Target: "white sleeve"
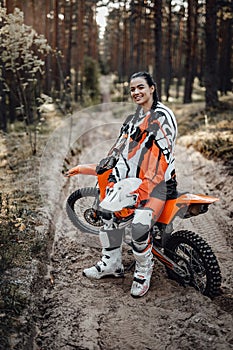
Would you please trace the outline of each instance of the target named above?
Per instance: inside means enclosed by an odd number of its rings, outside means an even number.
[[[117,163],[112,172],[112,176],[113,174],[117,182],[125,178],[126,178],[128,170],[127,161],[121,154],[120,157]]]

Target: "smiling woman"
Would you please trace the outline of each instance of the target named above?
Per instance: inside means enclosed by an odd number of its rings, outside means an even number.
[[[104,208],[108,208],[114,204],[114,211],[120,210],[118,218],[123,219],[131,217],[131,244],[136,264],[131,291],[133,297],[141,297],[146,294],[150,286],[150,281],[153,269],[153,261],[152,246],[150,236],[150,229],[159,217],[163,209],[166,199],[177,198],[174,158],[174,149],[177,132],[176,118],[171,110],[158,101],[156,85],[151,75],[146,72],[137,72],[130,77],[130,86],[131,96],[137,107],[135,113],[128,116],[123,124],[119,135],[114,145],[108,153],[108,157],[101,160],[96,169],[102,200],[106,199]],[[99,238],[102,249],[102,258],[95,265],[83,270],[83,276],[92,279],[99,279],[110,275],[121,277],[125,271],[122,262],[122,246],[124,230],[113,222],[111,215],[103,218],[104,225],[99,229]],[[122,213],[122,203],[113,203],[118,196],[122,186],[122,181],[128,178],[138,179],[139,184],[137,189],[130,188],[134,198],[133,204],[128,202]],[[67,177],[72,173],[68,172]]]
[[[154,85],[151,86],[147,85],[145,79],[141,77],[136,77],[132,79],[131,78],[130,86],[131,96],[134,101],[139,105],[143,107],[144,112],[147,112],[150,108],[152,104],[153,100]]]

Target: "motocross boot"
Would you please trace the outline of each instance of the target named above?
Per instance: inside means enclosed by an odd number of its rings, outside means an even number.
[[[120,248],[116,248],[111,250],[106,250],[104,247],[102,250],[102,259],[95,265],[89,268],[85,269],[84,268],[83,275],[86,277],[92,279],[99,279],[106,276],[123,277],[124,273],[124,268],[122,264],[121,246]]]
[[[153,263],[152,245],[149,243],[145,249],[143,251],[139,252],[134,249],[133,248],[133,252],[136,262],[136,263],[133,281],[131,289],[131,295],[136,298],[141,297],[146,294],[149,289],[150,285],[151,275],[152,275],[154,262]]]

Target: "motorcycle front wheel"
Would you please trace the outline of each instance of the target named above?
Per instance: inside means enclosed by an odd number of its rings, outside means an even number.
[[[68,198],[66,204],[66,211],[69,218],[74,225],[83,232],[94,234],[98,234],[100,228],[103,224],[102,220],[98,212],[95,208],[98,201],[99,193],[97,188],[92,187],[83,188],[79,189],[71,194]]]
[[[166,268],[169,277],[185,285],[190,285],[203,294],[209,297],[213,297],[220,294],[221,278],[221,271],[217,259],[210,246],[199,236],[193,232],[185,230],[174,232],[166,243],[165,250],[165,254],[178,264],[186,273],[186,278],[182,280],[173,270]]]

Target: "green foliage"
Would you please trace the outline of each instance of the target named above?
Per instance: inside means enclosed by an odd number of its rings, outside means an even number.
[[[20,254],[22,254],[22,248],[19,244],[19,235],[21,223],[16,219],[19,214],[16,206],[11,204],[8,196],[0,195],[1,199],[0,208],[0,277],[1,275],[0,284],[0,312],[1,316],[0,323],[0,336],[2,344],[1,345],[5,346],[5,349],[9,348],[8,339],[9,333],[15,318],[20,314],[27,304],[27,299],[20,289],[20,285],[17,280],[12,278],[11,269],[17,268],[19,264]]]
[[[191,104],[190,107],[189,112],[182,107],[182,116],[178,117],[178,124],[179,134],[182,141],[182,136],[184,136],[183,140],[185,145],[188,147],[192,145],[196,150],[203,154],[207,159],[218,160],[220,159],[229,169],[229,173],[231,176],[233,172],[232,168],[233,136],[233,130],[232,111],[233,105],[231,96],[229,96],[220,101],[218,108],[215,108],[203,110],[201,105],[198,110],[198,103],[194,109],[195,104]]]
[[[33,28],[24,24],[24,17],[22,12],[16,7],[13,14],[7,14],[6,9],[0,7],[0,60],[1,64],[0,73],[0,79],[4,86],[4,90],[8,97],[8,108],[11,108],[13,104],[17,114],[21,116],[27,126],[38,121],[41,102],[39,98],[41,94],[41,89],[40,85],[42,77],[44,73],[44,57],[51,49],[43,35],[38,35]],[[30,141],[32,149],[35,154],[35,140],[32,136],[31,130],[29,130]]]
[[[1,60],[4,66],[5,71],[10,73],[5,80],[6,91],[9,91],[12,87],[17,96],[20,103],[20,107],[25,113],[27,109],[26,103],[29,104],[34,101],[33,94],[35,94],[39,76],[43,74],[44,61],[38,55],[43,55],[49,52],[50,48],[46,40],[42,35],[38,35],[31,27],[24,24],[24,19],[23,14],[20,10],[16,8],[13,14],[6,15],[6,9],[0,7],[0,15],[2,24],[0,29],[1,43],[0,49],[1,55]],[[1,79],[4,79],[1,74]]]
[[[99,79],[99,67],[97,61],[96,61],[90,57],[85,57],[84,66],[84,74],[85,78],[84,87],[84,101],[85,105],[89,105],[92,103],[99,103],[100,101]]]

